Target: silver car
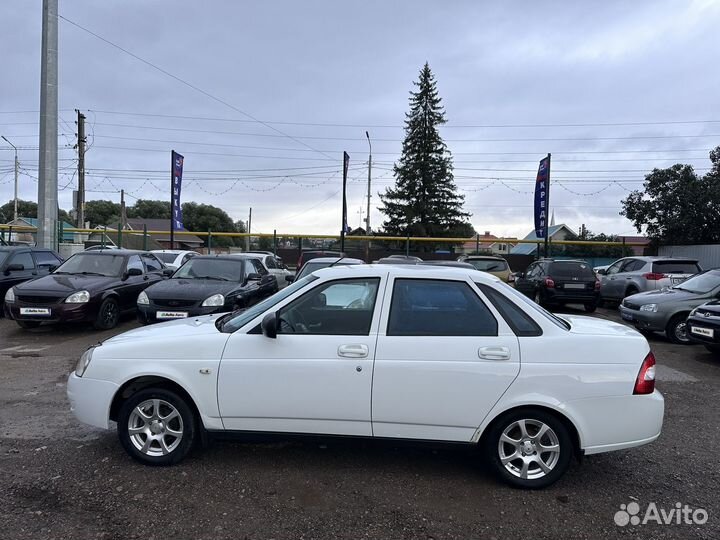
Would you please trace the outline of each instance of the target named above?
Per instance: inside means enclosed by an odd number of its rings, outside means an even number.
[[[696,260],[665,257],[637,256],[624,258],[616,261],[606,269],[598,269],[597,273],[601,278],[600,297],[600,302],[619,302],[624,298],[642,292],[657,290],[679,284],[691,276],[703,271]]]
[[[620,307],[621,318],[634,324],[639,331],[650,333],[656,331],[664,331],[671,342],[682,344],[690,343],[687,333],[686,321],[688,316],[693,309],[711,300],[720,298],[720,270],[710,270],[694,276],[680,284],[660,290],[641,293],[630,296],[624,299]]]

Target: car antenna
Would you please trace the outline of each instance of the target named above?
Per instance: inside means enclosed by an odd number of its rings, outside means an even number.
[[[329,269],[331,267],[338,263],[346,257],[341,257],[339,258],[328,266]]]

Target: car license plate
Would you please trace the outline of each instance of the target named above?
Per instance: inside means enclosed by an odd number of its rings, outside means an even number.
[[[623,312],[621,312],[621,318],[624,320],[629,321],[633,321],[634,319],[635,318],[631,314]]]
[[[159,319],[171,319],[188,318],[188,312],[168,311],[157,311],[155,316]]]
[[[570,284],[565,284],[564,287],[566,289],[585,289],[585,284],[580,284],[568,283]]]
[[[43,316],[51,316],[51,309],[47,308],[20,307],[20,315]]]
[[[677,277],[671,277],[671,284],[673,285],[677,285],[682,283],[687,278],[681,277],[683,278]]]
[[[691,333],[702,336],[712,338],[714,337],[714,330],[712,329],[705,328],[693,326],[691,326],[690,329]]]

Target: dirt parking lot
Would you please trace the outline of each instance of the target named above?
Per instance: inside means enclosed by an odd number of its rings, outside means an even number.
[[[132,461],[122,450],[114,433],[97,430],[78,424],[71,415],[65,395],[65,379],[83,350],[90,344],[136,326],[129,320],[110,333],[70,326],[23,331],[14,322],[0,318],[0,527],[3,539],[86,538],[124,539],[213,538],[576,538],[720,538],[720,420],[720,362],[702,348],[671,345],[661,335],[650,339],[658,364],[658,386],[667,399],[664,432],[658,441],[642,448],[588,457],[551,488],[537,492],[519,491],[497,483],[469,448],[336,439],[250,443],[219,441],[174,468],[147,468]],[[666,512],[676,508],[676,503],[707,511],[706,524],[648,524],[617,526],[614,519],[622,505],[638,503],[641,518],[650,502]],[[620,320],[615,311],[598,309],[596,316]]]

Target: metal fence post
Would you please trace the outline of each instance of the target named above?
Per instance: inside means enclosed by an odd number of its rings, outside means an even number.
[[[208,229],[208,254],[211,254],[212,246],[212,233],[210,229]]]
[[[145,223],[143,226],[143,250],[146,251],[148,250],[148,245],[147,230],[147,226]]]
[[[410,246],[410,239],[409,232],[407,235],[405,248],[406,254],[406,256],[409,256]]]
[[[122,224],[120,223],[118,223],[118,227],[117,231],[118,231],[117,237],[118,241],[118,248],[122,248]]]
[[[107,235],[107,227],[105,224],[103,231],[101,239],[101,247],[104,248]]]
[[[479,254],[479,233],[476,233],[476,255]]]
[[[276,255],[277,255],[277,232],[275,228],[273,231],[273,254]]]

